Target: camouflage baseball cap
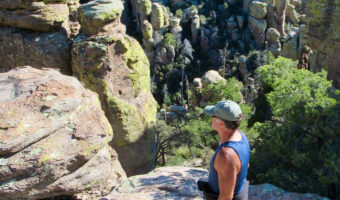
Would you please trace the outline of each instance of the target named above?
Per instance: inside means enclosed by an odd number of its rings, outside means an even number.
[[[232,101],[227,100],[225,101],[221,101],[216,104],[217,105],[211,106],[206,106],[204,110],[205,113],[209,115],[213,115],[218,117],[227,121],[237,121],[241,119],[243,115],[242,116],[242,112],[238,104]]]

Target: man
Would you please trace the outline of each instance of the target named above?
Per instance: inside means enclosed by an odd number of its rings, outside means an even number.
[[[248,189],[249,183],[246,179],[249,164],[250,150],[250,146],[245,134],[238,129],[241,120],[243,116],[242,112],[238,104],[232,101],[221,101],[213,106],[207,106],[205,109],[205,113],[212,116],[212,128],[218,132],[219,138],[219,145],[211,160],[209,173],[208,184],[203,190],[206,198],[208,199],[229,200],[248,200]],[[202,183],[198,183],[200,188],[202,189]]]

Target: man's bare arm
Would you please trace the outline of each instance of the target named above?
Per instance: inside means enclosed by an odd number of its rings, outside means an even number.
[[[215,160],[214,165],[215,168],[218,174],[219,187],[220,193],[218,199],[219,200],[232,200],[234,195],[234,190],[235,188],[237,175],[240,171],[241,167],[241,163],[239,158],[237,154],[232,148],[224,147],[218,153]]]

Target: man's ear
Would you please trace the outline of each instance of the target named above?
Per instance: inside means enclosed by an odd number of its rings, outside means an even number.
[[[222,126],[225,126],[224,121],[220,119],[217,120],[219,120],[219,124]]]

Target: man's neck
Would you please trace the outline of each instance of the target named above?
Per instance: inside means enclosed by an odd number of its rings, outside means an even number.
[[[219,144],[222,144],[228,141],[239,141],[239,137],[237,137],[238,131],[238,129],[234,130],[225,130],[218,134],[219,136]]]

